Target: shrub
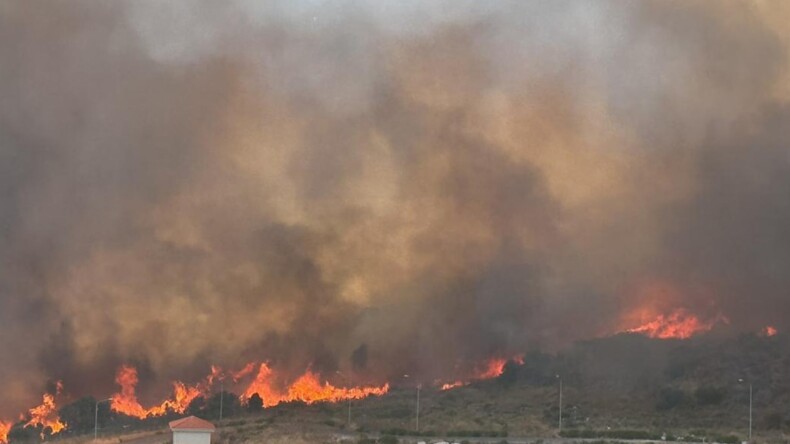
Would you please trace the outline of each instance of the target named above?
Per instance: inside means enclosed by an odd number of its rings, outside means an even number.
[[[658,400],[655,405],[656,409],[662,411],[671,409],[679,405],[684,401],[685,397],[685,393],[681,390],[667,387],[660,390]]]
[[[390,435],[385,435],[380,438],[378,442],[381,444],[396,444],[398,443],[398,439],[394,436]]]
[[[254,393],[247,401],[247,408],[249,412],[255,413],[260,412],[263,408],[263,401],[258,393]]]
[[[408,435],[412,432],[412,431],[401,428],[392,428],[388,429],[382,430],[382,434],[387,435],[399,436]]]
[[[736,444],[740,442],[740,438],[738,436],[732,435],[725,435],[723,436],[718,436],[714,437],[714,441],[717,442],[727,444]]]
[[[719,404],[724,400],[725,394],[724,389],[718,387],[704,386],[696,389],[694,393],[695,398],[697,403],[701,405],[715,405]]]
[[[770,430],[777,430],[782,428],[783,422],[783,415],[779,412],[775,411],[767,414],[764,419],[765,427]]]
[[[584,439],[605,438],[631,440],[660,440],[661,438],[660,434],[650,432],[642,430],[594,430],[586,429],[582,430],[576,429],[571,429],[567,430],[563,430],[560,434],[561,437],[566,438],[579,438]]]
[[[485,430],[450,430],[445,433],[449,436],[460,437],[503,437],[507,436],[507,431]]]

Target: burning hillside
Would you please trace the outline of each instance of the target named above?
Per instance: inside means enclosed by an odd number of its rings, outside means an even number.
[[[210,372],[199,384],[191,385],[178,381],[172,382],[173,392],[170,397],[151,407],[143,407],[138,400],[135,389],[139,381],[137,369],[127,365],[121,366],[116,373],[116,382],[121,389],[110,398],[112,411],[126,416],[143,419],[176,413],[183,414],[197,398],[210,396],[217,388],[215,383],[227,378],[229,387],[241,388],[240,402],[247,403],[251,397],[257,394],[263,401],[263,406],[269,408],[284,402],[301,402],[307,404],[326,402],[334,403],[374,396],[382,396],[389,391],[389,383],[378,386],[357,386],[339,387],[322,380],[320,375],[309,369],[283,388],[276,382],[281,379],[267,362],[260,363],[250,362],[240,370],[225,372],[213,365]],[[57,392],[44,394],[42,404],[30,409],[23,427],[37,427],[41,429],[41,438],[57,434],[66,429],[67,425],[59,419],[55,398],[64,389],[60,382],[56,385]],[[479,367],[471,380],[491,379],[501,375],[506,361],[502,359],[491,359]],[[0,442],[7,442],[7,436],[12,426],[11,422],[0,421]],[[458,381],[459,386],[468,383]]]
[[[720,323],[728,324],[727,318],[720,315],[710,320],[702,321],[696,316],[683,309],[676,309],[667,315],[661,314],[639,326],[628,329],[624,332],[642,334],[652,338],[669,339],[686,339],[691,337],[696,334],[709,331],[716,325]]]
[[[116,381],[121,387],[121,391],[113,395],[111,399],[111,407],[114,411],[138,418],[145,418],[151,416],[161,416],[169,411],[183,413],[192,401],[197,397],[204,394],[210,389],[210,385],[199,385],[192,387],[178,381],[173,382],[173,397],[164,401],[159,405],[148,408],[142,407],[137,399],[135,388],[138,382],[137,370],[133,367],[123,366],[117,371]]]
[[[309,369],[286,387],[281,389],[275,383],[275,373],[267,363],[260,363],[252,381],[245,382],[246,377],[251,375],[249,368],[255,368],[257,363],[250,363],[241,371],[227,373],[233,378],[228,388],[234,386],[241,387],[242,393],[240,399],[245,402],[256,393],[262,398],[264,407],[273,407],[282,402],[300,401],[309,404],[317,402],[339,402],[349,399],[359,399],[369,396],[381,396],[388,391],[388,383],[378,387],[336,387],[326,381],[321,382],[321,377]],[[138,382],[137,371],[134,367],[123,366],[118,370],[116,381],[121,387],[121,391],[113,395],[111,406],[113,411],[141,419],[163,415],[167,413],[184,413],[192,401],[199,397],[208,397],[218,387],[213,383],[227,376],[218,367],[212,367],[212,373],[201,383],[191,386],[179,381],[173,381],[173,395],[159,404],[148,408],[142,407],[137,399],[135,388]]]
[[[519,365],[524,365],[524,359],[522,355],[518,355],[509,360],[501,358],[491,358],[478,365],[473,369],[471,374],[465,379],[461,379],[439,385],[441,390],[448,390],[466,385],[472,382],[496,378],[502,375],[506,366],[509,361]]]
[[[350,399],[359,399],[369,396],[380,396],[387,393],[390,385],[386,383],[379,387],[352,387],[338,388],[327,382],[320,383],[320,376],[309,369],[289,385],[286,390],[278,390],[273,383],[274,376],[272,370],[267,363],[261,363],[254,379],[244,391],[243,399],[247,399],[256,393],[261,396],[266,407],[271,407],[283,402],[301,401],[307,404],[318,402],[338,402]]]
[[[150,407],[143,407],[137,397],[136,390],[139,380],[137,369],[126,364],[117,369],[115,380],[120,390],[109,398],[111,410],[116,413],[139,419],[144,419],[171,414],[183,414],[199,398],[207,398],[216,392],[218,382],[223,381],[225,388],[240,389],[239,402],[245,404],[256,394],[263,400],[263,407],[270,408],[284,402],[299,402],[309,404],[324,402],[334,403],[360,399],[372,396],[381,396],[389,392],[389,383],[378,386],[336,386],[325,380],[317,373],[309,369],[289,383],[282,385],[283,375],[279,375],[267,362],[250,362],[238,371],[224,371],[216,366],[211,366],[211,372],[197,384],[190,385],[180,381],[172,381],[173,392],[170,397]],[[63,390],[62,383],[57,383],[55,393],[44,394],[42,404],[29,410],[27,421],[23,427],[35,426],[41,429],[41,438],[58,434],[68,426],[59,419],[55,399]],[[492,358],[474,366],[468,378],[451,384],[437,384],[437,388],[445,390],[466,385],[472,382],[496,378],[502,375],[508,359]],[[12,424],[8,422],[0,422],[2,433],[0,442],[4,442]],[[524,365],[523,357],[517,356],[511,360],[518,365]]]
[[[147,1],[5,2],[0,9],[0,270],[0,417],[31,433],[64,431],[75,421],[57,412],[64,402],[93,396],[127,420],[179,413],[227,388],[244,402],[257,393],[265,404],[334,402],[384,394],[404,375],[450,387],[509,373],[505,360],[529,350],[562,351],[576,342],[627,331],[630,339],[695,337],[728,321],[726,333],[787,331],[790,287],[788,134],[790,122],[788,9],[780,2],[618,1],[451,2],[328,2],[172,1],[164,8]],[[62,380],[63,393],[45,386]]]
[[[667,338],[684,339],[678,336],[616,335],[578,343],[562,354],[554,356],[533,352],[525,356],[519,355],[511,359],[492,358],[473,366],[467,378],[444,384],[436,381],[425,396],[439,398],[448,390],[487,380],[495,381],[477,386],[475,392],[493,387],[512,387],[516,384],[556,389],[556,375],[562,374],[568,388],[578,396],[585,390],[591,390],[593,398],[615,396],[607,391],[617,386],[617,391],[641,390],[641,396],[655,393],[655,379],[670,374],[666,369],[681,366],[691,369],[710,365],[711,359],[699,360],[698,351],[703,348],[722,354],[717,369],[725,373],[708,382],[715,387],[733,380],[740,370],[737,353],[731,353],[733,347],[757,350],[756,356],[761,364],[774,368],[786,358],[786,338],[774,339],[778,332],[768,337],[761,331],[735,339],[708,337],[701,341],[663,341]],[[173,394],[150,407],[143,407],[137,399],[138,371],[127,364],[117,369],[116,380],[120,390],[111,397],[110,409],[113,415],[141,420],[152,420],[161,416],[191,414],[216,415],[216,411],[206,410],[208,397],[216,401],[220,386],[231,391],[225,392],[226,414],[234,415],[233,405],[243,406],[245,412],[255,412],[250,405],[255,394],[261,398],[260,408],[272,408],[283,403],[313,404],[318,403],[334,403],[386,395],[391,387],[387,383],[377,386],[349,386],[335,385],[310,368],[293,380],[266,362],[251,362],[237,370],[224,370],[212,365],[209,374],[193,385],[178,381],[172,382]],[[30,409],[16,426],[7,421],[0,421],[0,442],[6,442],[13,427],[32,428],[42,440],[70,430],[71,425],[59,417],[56,399],[62,397],[63,386],[56,383],[54,392],[45,394],[40,405]],[[618,364],[619,357],[627,357],[628,365]],[[90,397],[89,411],[93,415],[94,399]],[[227,398],[234,393],[239,393],[236,398]],[[656,403],[664,409],[659,398]],[[690,380],[691,385],[700,383]]]

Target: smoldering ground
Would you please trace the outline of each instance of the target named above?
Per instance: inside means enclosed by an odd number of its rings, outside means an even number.
[[[140,368],[144,389],[160,393],[171,378],[197,379],[214,363],[228,368],[264,358],[285,371],[353,369],[360,377],[378,381],[407,371],[428,379],[462,372],[481,360],[620,331],[634,310],[686,308],[702,316],[726,315],[737,330],[786,325],[790,223],[788,129],[787,34],[781,26],[789,11],[777,2],[338,2],[233,2],[229,4],[174,2],[55,3],[12,1],[0,6],[0,142],[0,386],[4,395],[2,414],[14,414],[35,401],[47,381],[62,379],[69,393],[103,396],[113,390],[113,370],[124,361]]]

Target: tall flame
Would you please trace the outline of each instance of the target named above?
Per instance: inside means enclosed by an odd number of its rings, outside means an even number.
[[[657,315],[654,319],[634,328],[626,329],[625,332],[643,334],[651,338],[668,339],[685,339],[689,338],[695,334],[711,330],[713,326],[720,322],[728,322],[722,315],[707,321],[702,321],[698,318],[684,309],[680,308],[673,311],[668,315],[661,314]]]
[[[120,367],[116,375],[116,381],[121,387],[121,391],[112,396],[111,410],[130,416],[141,418],[163,415],[169,411],[183,413],[192,401],[203,393],[199,386],[192,387],[178,381],[173,381],[173,397],[164,401],[160,404],[146,409],[139,402],[136,395],[136,386],[138,382],[137,370],[133,367],[124,365]]]
[[[495,378],[499,376],[503,373],[507,360],[500,358],[492,358],[486,362],[482,369],[481,369],[475,374],[474,379],[490,379]]]
[[[8,434],[11,428],[12,424],[12,423],[0,420],[0,443],[6,443],[7,441]]]
[[[248,399],[255,393],[262,397],[265,407],[271,407],[283,402],[301,401],[310,404],[317,402],[336,402],[351,399],[359,399],[370,396],[381,396],[389,391],[389,383],[381,386],[357,387],[348,387],[344,388],[336,387],[327,382],[321,383],[318,375],[310,370],[308,370],[298,378],[283,392],[274,385],[274,373],[267,363],[261,363],[255,378],[242,395],[242,399]]]
[[[137,371],[134,367],[122,366],[117,372],[115,380],[121,387],[121,392],[113,395],[111,399],[111,406],[112,410],[131,416],[142,418],[148,416],[148,411],[142,407],[137,399],[135,391],[138,380]]]
[[[56,390],[55,394],[47,393],[43,395],[41,404],[29,410],[30,420],[23,427],[32,427],[41,426],[45,431],[48,427],[52,435],[56,434],[66,428],[66,424],[60,420],[57,411],[57,407],[55,401],[55,396],[60,394],[62,390],[62,384],[59,380],[56,385]],[[41,434],[42,440],[45,435],[43,430]]]
[[[274,389],[272,384],[273,372],[267,363],[261,363],[255,378],[250,384],[242,396],[243,398],[247,399],[256,393],[263,398],[263,405],[266,407],[270,407],[276,405],[281,401],[283,397],[278,391]]]

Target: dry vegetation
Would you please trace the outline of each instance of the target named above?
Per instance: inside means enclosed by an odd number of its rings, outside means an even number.
[[[748,424],[748,388],[736,382],[739,377],[748,378],[754,384],[754,431],[758,440],[765,442],[786,442],[790,424],[786,407],[790,404],[790,384],[784,376],[790,368],[790,348],[786,337],[763,338],[749,335],[731,339],[709,337],[686,341],[658,341],[632,335],[625,335],[577,344],[559,355],[535,353],[527,355],[523,367],[508,363],[501,377],[446,391],[430,388],[421,390],[420,433],[436,437],[469,437],[480,436],[545,438],[556,436],[558,389],[556,374],[563,374],[563,425],[569,439],[615,440],[633,438],[659,439],[662,434],[687,441],[739,441],[746,436]],[[347,404],[315,404],[287,403],[257,412],[236,408],[233,416],[217,422],[218,430],[214,437],[214,443],[295,443],[356,442],[365,438],[389,435],[403,437],[413,433],[415,425],[416,392],[413,386],[396,386],[387,395],[352,402],[352,424],[347,424]],[[114,431],[109,427],[103,432],[118,435],[110,438],[101,437],[100,443],[164,444],[171,438],[165,427],[168,417],[141,422],[118,422]],[[72,438],[61,435],[53,438],[64,444],[91,442],[92,433]],[[129,430],[138,430],[134,433],[117,434]]]

